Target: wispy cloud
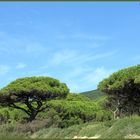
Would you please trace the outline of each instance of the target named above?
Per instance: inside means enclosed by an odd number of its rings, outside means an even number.
[[[62,49],[64,50],[55,51],[55,53],[53,53],[49,62],[40,67],[40,71],[42,71],[41,75],[42,74],[47,76],[49,74],[53,77],[55,77],[66,83],[68,83],[67,84],[71,90],[71,92],[80,92],[91,89],[96,89],[96,87],[99,81],[106,77],[114,71],[115,70],[110,69],[106,69],[106,68],[97,64],[97,61],[101,59],[101,60],[105,60],[105,59],[117,54],[118,52],[117,50],[113,50],[104,52],[97,53],[93,52],[86,52],[84,53],[83,51],[74,49],[73,50],[67,49]],[[96,64],[95,66],[93,65]]]
[[[40,75],[49,76],[60,79],[63,82],[67,83],[67,84],[71,90],[71,92],[79,92],[87,90],[96,88],[96,86],[100,80],[101,80],[109,74],[110,74],[112,70],[105,69],[104,67],[96,66],[93,65],[94,62],[97,63],[96,59],[97,60],[103,60],[109,58],[114,55],[116,55],[118,51],[116,50],[109,50],[102,51],[102,49],[100,49],[101,43],[102,45],[104,41],[110,39],[106,36],[97,36],[86,34],[82,34],[78,33],[80,34],[72,34],[67,36],[63,36],[63,39],[68,39],[68,43],[64,44],[69,46],[65,48],[60,45],[61,41],[59,42],[58,40],[58,47],[56,47],[50,51],[39,42],[30,41],[30,40],[24,38],[20,38],[12,37],[9,35],[5,34],[1,34],[2,38],[1,39],[0,45],[1,45],[0,49],[1,53],[14,54],[22,54],[28,56],[30,58],[34,56],[39,54],[41,57],[41,55],[46,53],[47,51],[48,56],[44,55],[46,60],[46,61],[39,63],[38,64],[38,68],[36,68],[36,70],[31,69],[30,72],[25,72],[24,74],[20,73],[20,76],[25,76]],[[5,66],[1,67],[0,68],[0,75],[3,75],[8,73],[9,69],[10,68]],[[21,62],[17,63],[16,68],[17,69],[22,69],[27,67],[27,65],[21,61]],[[84,46],[85,45],[84,49],[79,49],[82,47],[79,47],[81,45],[78,40],[87,40],[81,42],[86,43],[82,45]],[[73,42],[72,43],[76,46],[72,47],[71,46],[71,40],[77,40]],[[19,75],[14,76],[19,78]],[[7,39],[9,41],[6,41],[6,37]],[[79,45],[78,48],[76,45]],[[26,59],[25,63],[28,60]],[[13,47],[10,46],[12,45]]]
[[[98,67],[94,69],[88,73],[86,73],[82,80],[84,81],[82,82],[84,82],[86,86],[83,87],[83,89],[80,89],[80,86],[79,89],[79,90],[83,90],[84,91],[91,89],[92,91],[92,89],[96,89],[99,82],[105,78],[107,78],[111,73],[115,71],[116,70],[110,69],[106,69],[103,67]]]
[[[12,36],[9,34],[5,32],[0,32],[0,53],[13,54],[26,54],[24,55],[29,54],[30,56],[30,53],[33,57],[33,55],[37,55],[43,53],[48,49],[42,45],[39,41],[35,41],[27,38],[20,37],[16,37]]]
[[[75,61],[76,61],[76,55],[78,58],[78,56],[77,52],[73,50],[65,49],[66,50],[62,50],[55,52],[52,56],[52,60],[51,58],[50,63],[53,65],[57,65],[66,63],[70,63],[69,64]]]
[[[104,78],[108,77],[113,71],[114,70],[110,70],[103,68],[105,67],[96,67],[98,68],[94,69],[87,74],[84,78],[84,80],[88,82],[89,83],[93,83],[95,85],[101,80]]]
[[[93,52],[83,53],[79,51],[75,50],[70,50],[66,49],[68,50],[62,50],[54,53],[51,60],[50,59],[50,64],[56,66],[54,65],[66,64],[70,64],[68,65],[73,64],[71,65],[75,64],[73,65],[78,64],[82,64],[90,61],[106,58],[114,55],[119,51],[115,50],[111,51],[102,53],[95,53]]]
[[[64,81],[67,83],[71,90],[71,92],[81,92],[83,91],[96,89],[99,82],[105,78],[107,78],[111,73],[115,71],[114,69],[107,69],[102,66],[100,67],[96,67],[98,68],[92,67],[82,67],[78,68],[78,67],[73,70],[66,75],[62,77],[66,77],[64,79]]]

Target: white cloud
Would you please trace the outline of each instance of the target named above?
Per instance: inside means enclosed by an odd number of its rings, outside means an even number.
[[[106,58],[114,55],[118,52],[117,51],[113,51],[101,53],[96,53],[90,52],[84,53],[76,50],[72,50],[68,49],[66,50],[62,50],[57,52],[53,54],[51,59],[49,63],[50,64],[54,66],[62,64],[74,65],[87,63],[87,62],[96,60]]]
[[[84,78],[84,80],[88,82],[89,83],[94,83],[92,84],[97,85],[98,82],[107,77],[114,71],[112,70],[107,70],[103,67],[99,67],[94,70],[88,73]]]
[[[84,92],[84,91],[96,89],[99,82],[105,78],[107,78],[110,74],[114,72],[116,70],[111,69],[107,69],[102,66],[97,67],[91,66],[93,67],[88,66],[78,67],[78,66],[68,71],[66,72],[68,73],[64,73],[61,79],[64,79],[62,80],[66,82],[69,87],[72,93],[73,92]]]
[[[52,72],[51,76],[60,79],[60,80],[66,82],[69,87],[72,93],[73,92],[80,92],[85,91],[91,89],[91,90],[96,89],[97,84],[103,79],[111,74],[114,70],[107,69],[101,66],[99,66],[95,67],[94,64],[95,60],[104,59],[112,56],[116,54],[117,52],[118,51],[113,51],[101,53],[91,53],[93,52],[83,53],[79,51],[81,50],[72,50],[66,49],[54,53],[51,58],[48,64],[45,65],[40,68],[41,71],[45,70],[46,71],[51,72],[50,69],[56,69],[54,70],[58,69],[57,74],[53,72]],[[45,74],[48,75],[48,73]]]
[[[50,61],[51,64],[56,65],[62,64],[65,63],[70,63],[74,61],[75,61],[77,53],[76,51],[70,50],[62,50],[60,51],[59,51],[53,54],[52,59]]]
[[[18,69],[22,69],[26,67],[27,65],[23,63],[21,63],[21,62],[17,64],[16,68]]]
[[[10,67],[6,65],[0,65],[0,76],[2,76],[8,73],[10,69]]]
[[[33,55],[37,55],[45,52],[47,48],[42,45],[39,41],[35,41],[27,38],[19,37],[14,37],[9,34],[8,34],[5,32],[0,32],[0,53],[13,54],[25,54],[23,55],[29,54],[30,56],[30,53],[33,57]]]
[[[72,84],[71,84],[72,86],[70,87],[72,91],[76,91],[75,90],[79,92],[83,92],[85,91],[92,90],[96,89],[99,82],[103,80],[103,79],[108,77],[111,73],[115,71],[116,70],[110,70],[106,69],[103,67],[97,67],[97,68],[90,70],[84,73],[79,76],[80,78],[80,80],[74,83],[72,83],[76,85],[76,89],[74,89]]]
[[[90,57],[92,58],[89,59],[94,60],[100,59],[108,57],[115,55],[118,51],[116,50],[114,51],[113,51],[101,53],[96,54]]]
[[[0,52],[4,54],[6,52],[10,54],[13,53],[27,54],[31,56],[41,54],[45,52],[46,53],[47,51],[46,60],[44,61],[47,61],[45,65],[38,68],[34,71],[31,70],[27,75],[44,75],[48,76],[55,77],[68,84],[69,88],[73,91],[75,92],[79,91],[83,91],[96,88],[96,86],[100,80],[101,80],[107,76],[113,71],[111,70],[106,69],[103,67],[96,66],[98,67],[93,66],[94,61],[97,64],[95,60],[104,59],[108,58],[116,54],[117,52],[116,50],[104,51],[97,50],[93,48],[98,48],[106,40],[110,39],[109,37],[105,36],[97,36],[88,34],[80,33],[76,33],[78,34],[62,35],[59,37],[62,39],[68,39],[68,41],[65,45],[69,44],[65,48],[60,46],[60,42],[58,42],[58,47],[54,48],[55,49],[54,53],[52,53],[53,49],[52,50],[47,52],[48,48],[44,47],[41,43],[35,41],[35,42],[29,40],[24,38],[16,38],[9,36],[6,33],[4,36],[0,34],[0,38],[1,36],[3,37],[0,41]],[[1,65],[0,66],[0,75],[3,75],[8,73],[9,69],[9,67]],[[17,64],[16,68],[18,69],[22,69],[26,67],[26,64],[25,64],[21,62]],[[86,47],[80,49],[81,45],[82,44]],[[73,43],[75,46],[72,48],[70,45]],[[77,41],[73,42],[73,40],[74,39]],[[79,44],[79,40],[81,40],[81,42]],[[83,41],[82,40],[86,40],[85,42]],[[76,47],[79,45],[80,47]],[[74,43],[76,42],[77,44]]]

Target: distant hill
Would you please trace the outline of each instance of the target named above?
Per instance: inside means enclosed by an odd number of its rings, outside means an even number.
[[[91,90],[93,91],[88,91],[80,93],[80,94],[84,95],[93,100],[95,100],[99,98],[100,97],[105,95],[105,93],[98,90]]]

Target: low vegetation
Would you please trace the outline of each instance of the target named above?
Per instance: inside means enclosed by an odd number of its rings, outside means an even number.
[[[140,70],[140,65],[129,67],[130,68],[123,69],[113,74],[99,83],[97,90],[86,92],[79,94],[73,93],[69,93],[69,89],[65,83],[62,83],[58,80],[53,78],[47,77],[27,77],[18,79],[12,82],[8,85],[0,90],[0,138],[6,137],[45,138],[113,138],[139,138],[140,134],[140,116],[140,82],[139,78]]]
[[[100,96],[105,96],[105,93],[99,90],[91,90],[93,91],[82,92],[81,94],[89,98],[90,99],[94,100],[98,100],[98,98],[102,97]]]
[[[140,138],[140,117],[138,116],[129,116],[131,117],[127,117],[115,120],[109,121],[99,122],[95,122],[85,123],[78,125],[73,125],[69,127],[65,128],[61,129],[63,128],[54,127],[56,126],[47,127],[42,123],[33,121],[30,123],[22,125],[17,125],[10,123],[11,124],[0,125],[0,134],[1,132],[0,138],[8,137],[12,137],[19,138],[17,137],[34,138],[67,138],[71,139],[78,138],[93,138],[91,139],[100,138],[121,138],[119,139],[126,138]]]

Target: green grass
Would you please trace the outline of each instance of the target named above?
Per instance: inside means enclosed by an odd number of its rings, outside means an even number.
[[[74,138],[74,136],[81,137],[87,136],[88,137],[101,136],[98,138],[124,138],[130,136],[128,135],[136,136],[140,136],[140,117],[136,116],[131,116],[133,117],[128,117],[121,119],[111,121],[101,122],[93,122],[79,125],[75,125],[68,128],[63,129],[59,128],[45,128],[41,130],[40,130],[32,135],[31,136],[31,137],[38,138]]]
[[[119,139],[124,138],[140,138],[140,117],[138,116],[130,116],[132,117],[127,117],[120,119],[102,122],[92,122],[79,125],[74,125],[70,127],[62,129],[61,128],[53,127],[46,128],[44,127],[32,133],[27,132],[29,131],[23,133],[19,128],[17,132],[17,126],[16,122],[0,125],[0,139],[5,138],[11,138],[9,137],[16,138],[59,138],[65,139],[67,138],[71,139],[75,137],[76,135],[78,138],[83,137],[94,137],[98,136],[100,138],[115,138]]]
[[[136,116],[132,116],[134,117],[128,117],[121,119],[117,120],[106,132],[103,136],[105,138],[123,138],[128,135],[139,135],[140,137],[140,117]]]
[[[15,129],[16,123],[14,122],[10,123],[8,123],[6,124],[0,125],[0,139],[4,139],[7,138],[5,139],[14,138],[22,138],[22,135],[16,133]]]

